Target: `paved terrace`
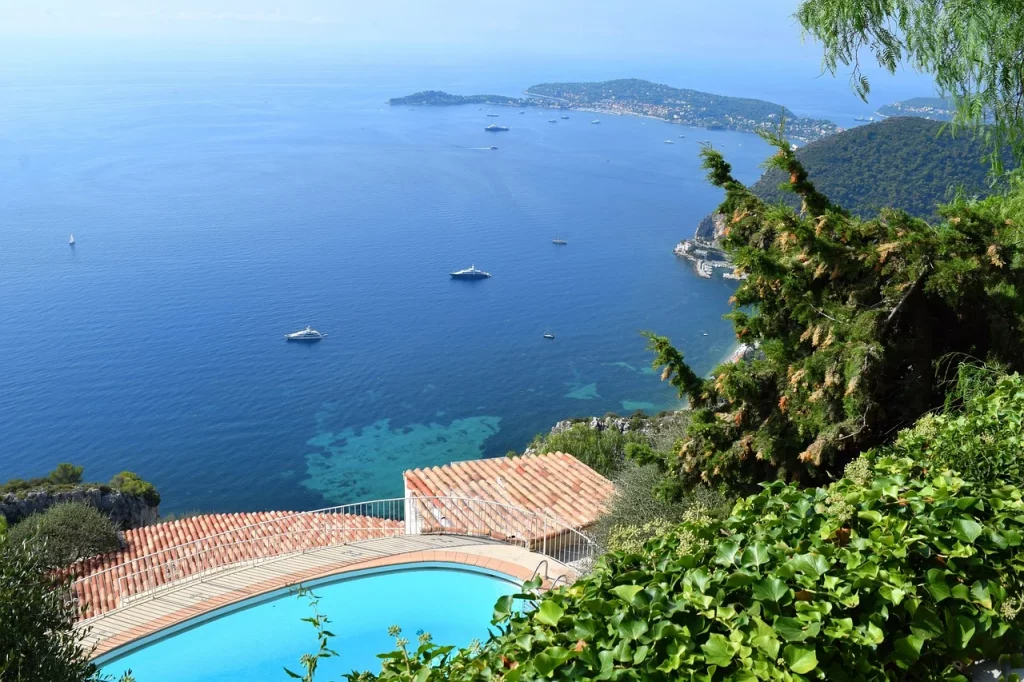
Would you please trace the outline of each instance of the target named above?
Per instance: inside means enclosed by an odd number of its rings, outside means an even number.
[[[444,535],[425,535],[388,538],[353,542],[344,546],[326,547],[248,565],[227,567],[205,576],[202,581],[183,581],[145,595],[139,595],[119,608],[81,622],[78,627],[87,631],[86,647],[95,647],[94,655],[98,656],[169,627],[256,596],[317,579],[365,569],[429,562],[455,563],[498,571],[521,581],[530,579],[539,566],[547,587],[562,576],[564,580],[571,579],[570,569],[550,559],[526,549],[491,539]]]

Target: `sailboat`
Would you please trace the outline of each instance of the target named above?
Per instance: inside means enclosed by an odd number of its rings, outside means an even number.
[[[69,244],[70,246],[74,246],[75,244],[75,239],[72,233],[69,237]]]
[[[555,338],[554,334],[552,333],[548,330],[546,330],[543,335],[543,338],[547,339],[552,340]]]
[[[566,245],[568,244],[567,240],[562,239],[556,235],[554,239],[552,241],[553,244],[558,245]]]

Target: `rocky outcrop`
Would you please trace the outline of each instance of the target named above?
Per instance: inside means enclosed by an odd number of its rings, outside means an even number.
[[[695,232],[694,239],[698,241],[707,242],[717,244],[724,234],[727,227],[726,218],[724,214],[718,213],[712,213],[700,221]]]
[[[150,505],[142,496],[123,493],[119,491],[94,487],[85,487],[53,492],[42,490],[17,494],[9,493],[0,497],[0,512],[7,520],[8,524],[12,525],[32,514],[44,511],[51,506],[65,502],[78,502],[94,507],[109,517],[121,529],[139,528],[156,523],[159,519],[159,507]]]

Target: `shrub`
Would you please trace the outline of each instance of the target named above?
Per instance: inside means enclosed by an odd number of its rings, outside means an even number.
[[[151,506],[159,506],[161,499],[154,485],[142,479],[135,473],[128,471],[123,471],[110,481],[110,487],[123,493],[141,496]]]
[[[564,452],[572,455],[602,475],[610,477],[621,468],[626,458],[626,449],[629,444],[648,444],[647,437],[635,432],[620,433],[616,428],[593,429],[584,423],[576,423],[563,432],[537,436],[529,447],[540,453],[557,452]]]
[[[960,368],[954,407],[945,413],[923,417],[915,426],[899,435],[893,449],[898,455],[915,457],[941,468],[953,468],[974,481],[990,483],[1000,479],[1024,488],[1024,377],[1018,374],[1008,375],[998,373],[986,368],[966,366]]]
[[[85,633],[74,628],[78,615],[73,601],[64,599],[65,591],[69,589],[68,579],[54,576],[37,555],[26,551],[22,545],[8,541],[0,547],[0,665],[0,679],[55,682],[82,682],[93,677],[96,671],[91,663],[83,641]]]
[[[66,566],[78,560],[119,549],[121,545],[112,521],[94,508],[80,503],[63,503],[51,507],[41,514],[34,514],[12,527],[8,533],[7,544],[24,545],[45,565],[51,567]]]
[[[662,471],[655,465],[627,461],[618,473],[614,476],[615,490],[607,512],[596,525],[594,531],[599,545],[609,550],[637,550],[649,539],[683,520],[689,511],[702,514],[721,517],[728,514],[729,500],[716,492],[704,487],[698,487],[679,500],[666,501],[656,496],[655,489],[663,479]]]
[[[68,463],[60,463],[48,476],[49,481],[58,485],[76,485],[81,483],[84,467],[75,465]]]

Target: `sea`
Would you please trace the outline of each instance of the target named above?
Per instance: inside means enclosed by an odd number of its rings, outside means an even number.
[[[86,479],[101,481],[128,469],[157,484],[164,512],[304,509],[402,495],[402,470],[521,451],[535,435],[568,417],[676,409],[681,400],[652,367],[641,330],[669,336],[699,372],[707,372],[730,353],[734,340],[726,314],[734,282],[700,278],[671,251],[723,197],[705,181],[698,152],[705,142],[724,152],[741,181],[756,181],[769,148],[753,134],[695,129],[649,119],[574,112],[552,124],[550,111],[470,106],[439,108],[388,106],[386,99],[425,89],[515,94],[535,82],[637,76],[681,86],[772,98],[802,114],[825,116],[846,126],[869,110],[841,84],[822,97],[815,82],[726,79],[659,65],[585,64],[387,64],[363,59],[331,62],[165,60],[5,66],[0,76],[0,480],[43,475],[61,461],[84,465]],[[287,343],[282,336],[310,324],[328,336],[316,344]],[[484,281],[454,281],[447,273],[473,265],[494,274]],[[509,132],[484,132],[490,122],[509,126]]]

